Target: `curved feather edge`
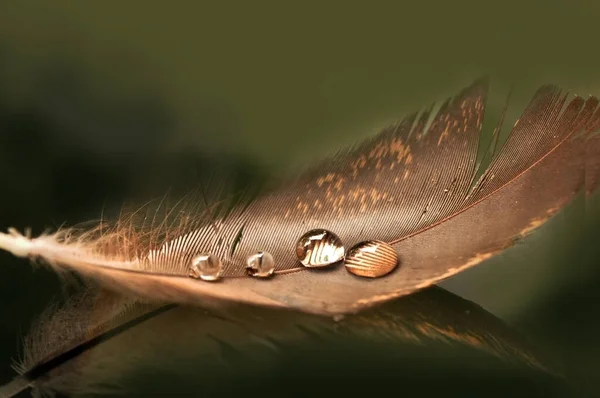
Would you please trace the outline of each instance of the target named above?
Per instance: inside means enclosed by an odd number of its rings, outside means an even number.
[[[596,97],[567,99],[556,87],[546,86],[540,89],[475,185],[471,186],[477,142],[481,130],[486,86],[479,81],[453,99],[445,102],[437,115],[410,116],[396,126],[352,150],[343,152],[320,168],[329,173],[324,177],[309,175],[282,190],[261,198],[217,223],[165,240],[163,245],[138,257],[108,256],[99,251],[95,240],[65,238],[65,231],[30,239],[12,230],[0,236],[0,247],[18,256],[41,259],[58,271],[70,270],[100,282],[113,289],[149,299],[199,305],[213,299],[299,309],[307,312],[332,315],[352,312],[419,290],[490,258],[540,226],[573,199],[586,186],[592,190],[597,172],[585,170],[597,163],[597,147],[588,146],[590,138],[600,127],[600,112]],[[294,271],[294,253],[290,248],[301,233],[317,226],[337,231],[348,247],[357,241],[374,238],[390,242],[399,253],[401,265],[396,272],[377,280],[363,280],[348,274],[340,267],[325,273],[308,271],[287,273],[266,281],[231,277],[214,284],[188,279],[186,269],[190,256],[202,248],[221,256],[232,276],[244,268],[243,260],[249,251],[264,250],[274,253],[281,272]],[[322,198],[335,182],[336,173],[345,178],[363,178],[340,186],[339,195],[359,191],[372,181],[373,187],[406,194],[399,202],[380,201],[384,194],[376,194],[369,208],[337,207],[348,213],[341,218],[334,207],[312,209],[308,214],[287,216],[292,209],[307,209],[293,199],[297,192],[305,192],[308,198]],[[391,181],[377,182],[382,162],[391,156],[397,167],[408,177],[405,189],[394,187]],[[230,246],[243,229],[243,241]],[[412,154],[423,163],[414,167]]]
[[[17,369],[21,376],[0,388],[0,397],[11,397],[25,388],[32,387],[37,394],[50,394],[55,391],[70,394],[121,392],[123,376],[148,369],[157,374],[191,371],[190,379],[201,385],[220,375],[217,364],[248,366],[250,374],[265,375],[263,367],[279,366],[277,358],[286,356],[286,348],[305,350],[309,347],[322,347],[364,340],[364,344],[383,344],[391,350],[407,345],[425,345],[436,342],[468,347],[519,367],[531,368],[560,377],[561,371],[525,339],[480,307],[440,288],[432,287],[414,295],[388,303],[383,306],[337,320],[285,310],[262,309],[258,307],[230,306],[215,313],[182,307],[135,307],[130,300],[103,291],[74,296],[62,308],[50,307],[33,327],[24,342],[25,358]],[[223,350],[241,353],[233,365]],[[124,304],[129,310],[123,312]],[[187,366],[189,360],[194,366]]]

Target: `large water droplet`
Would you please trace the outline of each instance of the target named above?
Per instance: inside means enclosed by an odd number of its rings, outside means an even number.
[[[330,231],[322,229],[314,229],[304,234],[298,241],[296,247],[296,253],[299,260],[305,267],[324,267],[338,262],[344,258],[344,248],[341,240],[337,235]]]
[[[398,264],[398,257],[397,253],[393,247],[385,242],[372,240],[361,242],[351,248],[346,255],[345,260],[345,266],[347,271],[355,275],[363,277],[374,278],[385,276],[394,270]]]
[[[246,270],[248,275],[259,278],[264,278],[272,276],[275,270],[275,263],[273,257],[269,252],[260,251],[247,257],[247,265]]]
[[[193,257],[189,270],[189,276],[193,278],[200,279],[207,281],[216,281],[221,277],[222,269],[222,264],[219,258],[213,254],[203,253]]]

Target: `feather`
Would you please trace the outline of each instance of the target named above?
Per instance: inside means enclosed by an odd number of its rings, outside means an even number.
[[[595,193],[600,183],[600,116],[596,115],[594,122],[597,124],[590,126],[589,131],[593,131],[594,133],[590,134],[586,142],[585,152],[586,156],[585,174],[586,180],[586,196],[588,197],[594,193]]]
[[[31,239],[12,230],[0,236],[0,247],[18,256],[40,259],[57,271],[69,270],[102,283],[115,290],[148,299],[199,305],[211,299],[297,309],[310,313],[335,315],[353,312],[425,288],[496,255],[544,223],[586,188],[589,192],[598,185],[598,138],[600,111],[597,98],[570,97],[554,86],[544,86],[538,90],[502,145],[497,145],[501,122],[495,127],[491,144],[482,158],[478,158],[488,91],[488,81],[482,78],[440,105],[436,113],[430,109],[410,115],[361,144],[338,153],[280,187],[255,197],[244,193],[206,206],[199,200],[183,200],[170,207],[159,202],[158,210],[146,207],[120,217],[116,223],[82,231],[67,228]],[[385,277],[373,280],[358,278],[338,267],[326,272],[301,267],[293,247],[300,236],[313,228],[323,228],[338,234],[346,249],[366,239],[387,242],[397,251],[401,267]],[[202,252],[212,253],[224,263],[223,278],[219,283],[208,283],[188,278],[188,269],[193,257]],[[268,251],[276,261],[275,277],[266,281],[245,277],[246,257],[258,251]]]
[[[432,287],[419,293],[358,314],[337,319],[289,311],[239,305],[213,312],[187,307],[146,307],[102,290],[86,291],[72,298],[62,307],[51,306],[33,327],[24,340],[24,358],[17,368],[21,375],[14,381],[0,388],[0,397],[10,397],[27,385],[40,394],[62,393],[74,395],[129,391],[135,383],[136,375],[157,374],[163,379],[176,378],[179,393],[191,385],[191,391],[214,389],[222,396],[231,383],[242,392],[247,388],[247,380],[258,380],[260,385],[277,374],[288,377],[294,367],[295,355],[328,357],[327,363],[337,369],[344,366],[344,352],[350,355],[371,352],[382,361],[389,357],[379,351],[398,354],[414,368],[418,362],[408,354],[414,349],[422,355],[424,349],[432,348],[433,355],[446,355],[443,347],[455,347],[480,354],[511,368],[526,369],[560,378],[561,370],[520,335],[480,307],[437,287]],[[360,361],[346,361],[363,367],[365,358]],[[395,371],[404,366],[401,361],[394,364]],[[373,370],[380,373],[386,367],[382,364]],[[432,368],[430,356],[425,367]],[[318,365],[314,363],[312,372],[317,371]],[[336,377],[330,371],[326,377]],[[261,388],[266,394],[269,386]]]
[[[71,297],[62,305],[54,304],[48,306],[31,327],[33,332],[23,338],[23,356],[13,366],[20,375],[0,388],[0,397],[13,396],[30,387],[37,386],[36,391],[43,395],[52,391],[65,389],[75,391],[76,387],[69,384],[69,379],[64,378],[65,371],[71,375],[80,371],[68,366],[69,361],[78,356],[85,355],[91,348],[161,312],[171,307],[145,304],[132,298],[95,288],[89,288]],[[49,383],[39,383],[39,380],[51,379]],[[49,389],[42,388],[48,384]]]

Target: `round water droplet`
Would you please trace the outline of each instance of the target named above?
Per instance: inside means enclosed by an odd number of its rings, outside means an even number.
[[[305,267],[324,267],[338,262],[344,258],[344,248],[341,240],[337,235],[330,231],[322,229],[314,229],[304,234],[298,241],[296,245],[296,253],[299,260]]]
[[[385,276],[394,270],[398,264],[398,256],[394,248],[385,242],[371,240],[359,243],[351,248],[346,255],[345,260],[345,266],[347,271],[355,275],[363,277],[374,278]]]
[[[248,275],[259,278],[265,278],[269,277],[273,275],[275,270],[275,263],[273,257],[269,252],[260,251],[247,257],[247,265],[246,270]]]
[[[193,278],[200,279],[207,281],[216,281],[221,277],[222,269],[222,264],[219,258],[213,254],[203,253],[193,257],[189,270],[189,276]]]

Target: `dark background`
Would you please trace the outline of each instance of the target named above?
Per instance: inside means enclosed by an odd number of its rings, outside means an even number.
[[[370,135],[406,113],[452,94],[484,73],[492,76],[498,94],[513,88],[513,119],[540,83],[554,83],[580,94],[600,94],[600,54],[596,49],[600,6],[593,2],[521,1],[482,2],[472,1],[401,3],[306,2],[293,6],[277,2],[205,2],[199,3],[124,2],[4,1],[0,6],[0,229],[33,227],[33,232],[99,217],[101,209],[113,209],[125,198],[159,194],[167,186],[186,187],[216,170],[249,184],[282,176],[315,159]],[[597,211],[581,198],[535,234],[506,253],[444,283],[444,287],[479,304],[527,334],[565,364],[569,378],[583,396],[600,395],[599,285]],[[13,375],[10,364],[20,345],[19,336],[50,299],[60,294],[60,282],[48,272],[0,252],[0,374],[5,381]],[[490,112],[497,112],[505,97],[500,94],[491,97]]]

